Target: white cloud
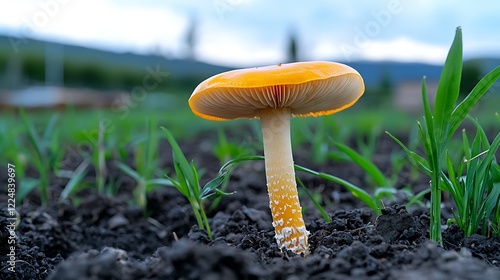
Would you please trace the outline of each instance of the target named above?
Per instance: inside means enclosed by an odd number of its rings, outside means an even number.
[[[312,53],[315,55],[310,58],[315,60],[326,59],[332,59],[340,61],[368,60],[383,61],[421,62],[435,64],[442,64],[446,57],[449,46],[434,45],[416,41],[406,37],[401,37],[396,39],[386,40],[370,40],[360,45],[323,41],[316,44]]]
[[[163,1],[147,0],[15,0],[0,10],[0,30],[7,30],[7,35],[15,34],[42,39],[54,39],[72,44],[122,51],[128,51],[144,53],[159,49],[163,52],[178,57],[183,57],[184,38],[190,17],[197,17],[200,31],[196,49],[198,58],[208,62],[227,65],[248,66],[278,63],[285,59],[286,37],[290,27],[298,31],[300,51],[303,59],[326,59],[349,60],[359,59],[415,61],[435,63],[442,63],[452,40],[454,28],[459,25],[464,26],[464,53],[469,56],[494,54],[499,55],[500,33],[495,30],[500,21],[496,12],[500,7],[499,0],[485,0],[488,5],[469,2],[458,5],[452,0],[434,1],[401,1],[402,11],[392,15],[390,21],[377,32],[367,33],[368,39],[362,44],[356,44],[357,29],[365,32],[370,23],[377,19],[373,15],[389,7],[387,4],[398,0],[375,1],[319,0],[312,2],[278,0],[274,1],[252,0],[167,0]],[[57,8],[48,11],[40,3],[63,3]],[[47,14],[49,19],[44,25],[36,22],[43,19],[42,12]],[[351,52],[346,55],[346,44],[351,44]]]
[[[187,25],[187,18],[173,12],[167,7],[162,7],[123,5],[108,1],[95,0],[77,1],[65,0],[40,1],[35,5],[27,5],[25,1],[11,6],[11,10],[15,11],[16,16],[10,16],[2,19],[17,36],[41,39],[53,39],[86,46],[113,49],[119,51],[147,52],[158,46],[176,53],[180,47],[184,30]],[[52,6],[45,6],[40,3],[52,2]]]
[[[283,53],[280,49],[269,44],[263,43],[247,34],[232,30],[228,31],[208,34],[203,36],[199,46],[196,51],[197,56],[205,62],[229,66],[248,67],[259,66],[283,62]]]
[[[436,64],[443,64],[448,51],[449,46],[443,46],[427,44],[422,42],[415,41],[411,39],[403,37],[397,39],[385,41],[370,41],[364,46],[357,59],[376,60],[376,61],[389,60],[407,62],[420,62]]]

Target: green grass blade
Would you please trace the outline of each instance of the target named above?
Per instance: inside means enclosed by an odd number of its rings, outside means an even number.
[[[164,179],[158,178],[156,179],[150,179],[146,181],[147,186],[148,185],[151,185],[156,186],[154,185],[164,186],[175,187],[175,186],[170,179]]]
[[[333,143],[336,147],[347,155],[350,159],[364,170],[375,182],[379,187],[389,186],[389,182],[385,176],[375,164],[366,158],[362,156],[354,150],[347,146],[341,143]]]
[[[331,222],[331,219],[321,205],[315,200],[313,196],[309,191],[305,185],[303,183],[301,179],[296,176],[296,179],[299,185],[305,193],[313,203],[318,211],[319,211],[323,218],[327,223]]]
[[[187,186],[182,186],[180,182],[168,176],[166,176],[167,180],[169,180],[172,185],[185,197],[189,200],[189,192]]]
[[[351,192],[355,197],[359,199],[372,209],[379,215],[381,214],[380,206],[376,203],[375,199],[362,189],[344,180],[332,175],[315,171],[295,164],[295,170],[307,173],[327,180],[341,185]]]
[[[487,153],[486,154],[484,159],[479,167],[479,174],[484,174],[485,176],[488,170],[488,165],[491,164],[494,158],[496,153],[500,146],[500,133],[498,133],[495,138],[492,142]]]
[[[477,130],[477,132],[475,132],[481,136],[481,143],[485,150],[488,150],[490,147],[486,133],[479,122],[478,121],[478,120],[469,116],[468,118],[475,126]]]
[[[232,192],[225,192],[219,189],[214,189],[214,191],[213,192],[208,194],[204,197],[202,198],[205,200],[214,200],[218,198],[220,198],[224,196],[228,196],[232,195],[236,193],[236,191]]]
[[[473,89],[467,96],[453,111],[450,120],[450,129],[448,135],[448,139],[451,139],[455,131],[459,126],[476,103],[489,89],[500,77],[500,66],[499,66],[483,77]]]
[[[462,175],[457,173],[456,172],[451,157],[447,150],[446,155],[447,166],[448,172],[448,176],[443,176],[443,178],[448,179],[444,182],[447,183],[448,191],[452,196],[453,200],[456,202],[463,201],[463,190],[462,190],[460,181],[458,177]],[[459,203],[456,203],[457,209],[459,213],[462,213],[463,209],[463,204]]]
[[[16,204],[20,205],[24,198],[40,184],[40,180],[38,179],[24,177],[24,178],[20,179],[19,181],[19,185],[17,189],[16,196]]]
[[[24,109],[20,109],[20,114],[23,120],[25,125],[28,130],[28,134],[29,140],[35,151],[39,161],[41,161],[44,159],[43,154],[43,149],[42,142],[38,135],[32,122],[30,121],[25,112]]]
[[[59,200],[61,202],[65,200],[69,197],[70,194],[74,193],[75,190],[78,185],[85,177],[87,173],[87,166],[88,168],[90,162],[88,160],[84,160],[77,168],[61,193]]]
[[[24,109],[20,109],[20,114],[23,120],[28,131],[28,137],[31,144],[35,151],[34,164],[37,168],[40,178],[37,184],[40,193],[42,204],[44,205],[48,203],[49,168],[50,162],[47,154],[46,153],[47,148],[44,143],[39,137],[32,122],[29,119],[25,113]]]
[[[377,215],[381,215],[381,207],[376,203],[375,199],[362,189],[344,180],[329,174],[323,173],[318,172],[301,166],[294,163],[295,170],[307,173],[339,184],[343,186],[352,193],[355,197],[359,199],[363,202],[369,207],[374,210]],[[264,156],[246,156],[237,158],[227,162],[220,168],[219,174],[222,174],[226,169],[234,164],[245,161],[254,160],[265,160]]]
[[[59,114],[55,114],[53,115],[52,115],[45,129],[44,133],[42,137],[42,141],[46,142],[44,143],[49,143],[50,141],[53,137],[54,131],[57,121],[59,118]]]
[[[387,134],[403,148],[408,155],[410,159],[411,162],[425,172],[426,172],[426,174],[430,176],[432,172],[430,169],[428,161],[416,153],[410,150],[398,139],[390,133],[386,131]]]
[[[453,110],[459,94],[462,71],[462,31],[459,26],[456,30],[455,36],[451,47],[449,51],[442,71],[437,90],[434,111],[434,122],[438,140],[440,145],[443,144],[443,140],[447,137],[449,128],[448,129],[449,120]]]
[[[243,156],[231,160],[227,162],[223,165],[222,166],[219,171],[219,176],[221,176],[221,174],[225,173],[228,168],[232,168],[234,164],[235,164],[246,161],[263,160],[265,160],[264,156]]]
[[[192,189],[191,185],[186,179],[186,177],[183,170],[181,169],[179,164],[175,162],[174,163],[174,168],[177,179],[178,184],[180,185],[181,189],[179,189],[189,200],[193,200],[197,199]]]
[[[462,132],[462,147],[464,154],[465,159],[469,159],[472,157],[471,153],[469,140],[465,129],[463,129]]]
[[[224,181],[227,180],[227,176],[229,173],[229,171],[225,172],[224,172],[215,178],[209,181],[202,189],[200,196],[203,199],[207,198],[210,195],[221,186]]]
[[[193,168],[188,162],[179,146],[174,137],[172,133],[166,128],[162,127],[166,137],[172,149],[174,164],[177,170],[175,171],[182,171],[182,173],[189,184],[192,194],[199,194],[199,189],[197,190],[194,189],[199,188],[196,174],[194,173]]]
[[[409,199],[408,203],[406,203],[406,208],[408,208],[412,205],[417,204],[422,204],[421,202],[425,196],[426,195],[430,193],[430,188],[423,190],[417,194],[413,196]]]
[[[201,200],[200,191],[201,193],[199,182],[199,178],[197,170],[193,162],[190,164],[191,170],[190,174],[192,177],[190,184],[192,184],[192,187],[194,195],[200,200]]]
[[[139,173],[123,163],[119,162],[115,162],[115,165],[123,172],[134,179],[136,182],[140,182],[142,179],[141,175]]]
[[[395,188],[391,187],[380,187],[376,189],[373,195],[373,197],[378,201],[382,199],[380,198],[386,197],[392,199],[390,200],[394,200],[394,196],[397,192],[397,190]]]
[[[419,122],[418,125],[422,143],[424,144],[426,155],[430,164],[431,170],[435,170],[432,166],[436,166],[434,160],[437,160],[439,157],[437,149],[437,140],[441,142],[441,138],[436,139],[435,128],[431,111],[427,96],[426,79],[425,76],[422,81],[422,98],[423,104],[426,124],[425,129]]]

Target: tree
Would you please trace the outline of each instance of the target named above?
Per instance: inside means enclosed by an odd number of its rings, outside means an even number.
[[[198,25],[195,17],[191,17],[189,25],[187,29],[186,38],[187,58],[193,60],[195,59],[195,50],[197,31]]]
[[[464,97],[471,91],[480,80],[483,75],[480,61],[472,60],[473,61],[468,61],[463,64],[462,75],[461,80],[460,91],[460,95]]]
[[[298,46],[297,39],[296,35],[294,31],[290,31],[288,37],[287,57],[287,61],[290,62],[297,62],[298,60]]]

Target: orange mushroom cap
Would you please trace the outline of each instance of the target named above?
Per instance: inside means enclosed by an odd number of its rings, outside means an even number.
[[[196,115],[205,119],[221,121],[242,118],[257,118],[259,109],[270,108],[289,108],[292,115],[299,116],[316,116],[332,114],[352,106],[364,94],[364,86],[363,79],[357,71],[346,65],[338,63],[321,61],[302,62],[236,70],[225,72],[209,78],[198,85],[189,99],[189,106]]]

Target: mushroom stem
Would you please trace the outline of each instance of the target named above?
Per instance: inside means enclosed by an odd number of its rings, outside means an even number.
[[[280,248],[285,248],[299,254],[301,253],[308,254],[308,242],[307,238],[309,233],[305,227],[298,196],[292,152],[290,133],[290,122],[291,114],[289,108],[273,108],[261,110],[259,114],[262,128],[267,184],[271,210],[275,232],[275,237]]]

